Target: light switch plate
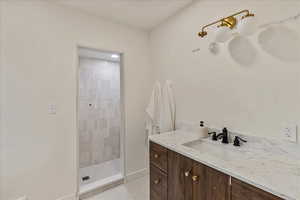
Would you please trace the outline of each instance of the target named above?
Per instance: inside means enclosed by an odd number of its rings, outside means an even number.
[[[282,135],[284,138],[285,139],[291,142],[295,142],[296,144],[297,140],[297,126],[298,125],[290,123],[292,124],[285,124],[282,128],[282,132],[281,130]]]
[[[57,112],[57,105],[55,104],[49,104],[48,109],[48,114],[53,115],[55,115]]]

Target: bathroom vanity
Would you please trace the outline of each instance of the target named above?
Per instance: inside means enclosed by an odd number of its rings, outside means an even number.
[[[255,139],[251,139],[246,145],[239,147],[221,144],[217,141],[213,142],[208,139],[199,140],[196,134],[179,131],[159,135],[151,136],[150,141],[150,200],[277,200],[284,199],[295,200],[300,198],[300,167],[299,160],[290,160],[295,156],[287,151],[299,151],[298,146],[286,147],[282,144]],[[276,154],[282,153],[282,155],[276,155],[274,158],[266,159],[265,156],[271,156],[272,152]],[[268,145],[272,146],[269,152],[259,148],[268,148]],[[250,148],[254,148],[252,153]]]

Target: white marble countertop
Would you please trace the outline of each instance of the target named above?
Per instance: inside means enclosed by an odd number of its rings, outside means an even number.
[[[205,142],[205,146],[200,149],[194,149],[183,144],[185,144],[199,139],[196,133],[178,130],[177,131],[150,136],[150,140],[165,147],[206,165],[252,185],[287,200],[300,200],[300,147],[294,143],[282,142],[263,138],[246,136],[248,142],[243,144],[241,147],[235,147],[231,144],[226,145],[219,142],[212,141],[208,138],[203,140]],[[205,148],[206,146],[215,148]],[[215,149],[219,151],[214,151]]]

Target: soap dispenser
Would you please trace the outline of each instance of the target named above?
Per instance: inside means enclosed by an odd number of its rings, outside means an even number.
[[[207,128],[204,124],[204,121],[200,121],[200,126],[198,130],[198,133],[200,138],[204,138],[208,137],[208,126]]]

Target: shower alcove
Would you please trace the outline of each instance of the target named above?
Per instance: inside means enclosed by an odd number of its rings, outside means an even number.
[[[78,123],[78,150],[79,170],[78,174],[79,190],[79,195],[83,195],[90,192],[106,187],[110,185],[122,182],[124,177],[123,134],[122,106],[121,85],[121,54],[95,50],[93,49],[80,47],[78,50],[79,57],[78,72],[78,95],[77,99],[78,109],[77,119]]]

